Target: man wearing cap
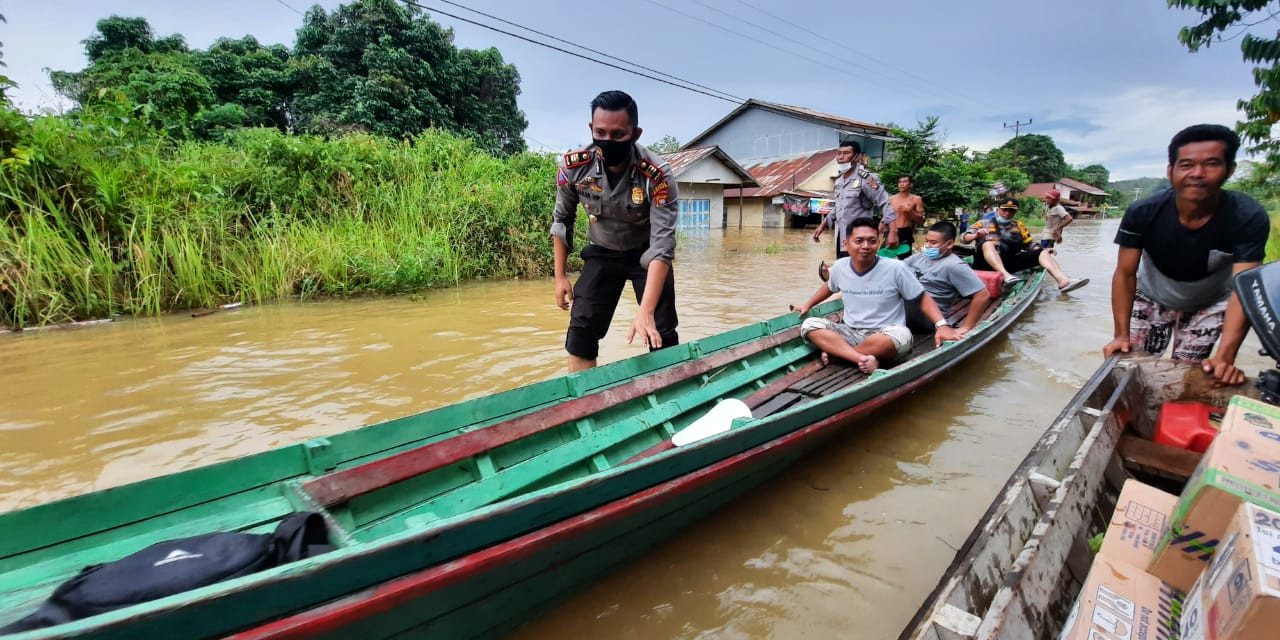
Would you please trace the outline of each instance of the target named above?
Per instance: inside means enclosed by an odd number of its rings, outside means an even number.
[[[1062,242],[1062,230],[1072,222],[1073,218],[1060,203],[1062,193],[1056,189],[1050,189],[1042,198],[1048,208],[1045,227],[1041,236],[1040,245],[1046,248],[1054,247],[1056,243]]]
[[[1201,123],[1179,131],[1169,143],[1167,175],[1171,188],[1128,205],[1114,241],[1119,246],[1111,293],[1115,338],[1103,348],[1104,357],[1136,348],[1158,356],[1171,346],[1172,359],[1198,361],[1216,384],[1241,385],[1246,376],[1233,364],[1249,328],[1243,309],[1231,285],[1233,275],[1262,264],[1271,224],[1265,209],[1246,194],[1222,189],[1234,171],[1240,139],[1229,127]]]
[[[1060,291],[1064,293],[1082,287],[1090,281],[1086,278],[1074,279],[1066,276],[1052,254],[1056,251],[1051,248],[1046,249],[1033,242],[1031,235],[1022,221],[1014,219],[1020,206],[1014,198],[1005,198],[998,206],[994,217],[983,220],[963,235],[963,240],[974,242],[981,248],[974,260],[974,269],[996,271],[1007,284],[1018,279],[1011,274],[1039,266],[1043,267],[1055,281]]]
[[[887,245],[892,248],[898,245],[898,230],[894,223],[897,217],[888,195],[878,177],[866,168],[861,146],[857,141],[847,140],[840,143],[835,157],[838,172],[834,187],[834,205],[832,213],[825,218],[813,235],[814,242],[819,242],[824,228],[832,227],[836,235],[836,259],[849,256],[845,249],[845,232],[852,220],[863,218],[874,219],[878,213],[884,217],[878,222],[881,233],[887,233]]]
[[[605,336],[626,282],[630,281],[640,305],[628,336],[629,343],[638,335],[653,350],[678,344],[674,283],[671,267],[676,243],[677,197],[676,182],[669,179],[670,165],[636,142],[641,135],[636,102],[622,91],[604,91],[591,102],[592,146],[563,155],[557,175],[557,190],[551,230],[554,253],[555,302],[561,309],[572,309],[565,344],[569,357],[569,372],[595,367],[600,340]],[[567,256],[573,248],[573,229],[579,203],[589,219],[587,246],[582,249],[583,271],[572,287],[566,275]]]

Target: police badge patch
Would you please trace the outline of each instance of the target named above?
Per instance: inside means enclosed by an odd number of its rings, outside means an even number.
[[[639,205],[644,202],[644,195],[643,190],[639,187],[633,187],[631,193],[631,197],[633,204]]]
[[[653,201],[656,206],[663,206],[667,204],[669,196],[669,187],[667,182],[663,181],[654,188],[652,197]]]

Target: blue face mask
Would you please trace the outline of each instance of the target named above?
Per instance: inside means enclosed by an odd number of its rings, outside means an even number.
[[[923,253],[926,258],[930,259],[935,260],[940,258],[942,254],[941,249],[937,247],[924,247]]]
[[[1005,217],[998,214],[994,217],[998,222],[1003,224],[1008,222],[1013,218],[1009,217]]]

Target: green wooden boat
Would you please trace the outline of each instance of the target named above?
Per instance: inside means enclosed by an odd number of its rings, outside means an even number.
[[[1033,303],[1045,275],[1039,272],[1010,288],[984,312],[983,321],[961,341],[934,348],[931,338],[920,337],[909,358],[869,377],[846,365],[823,365],[813,347],[799,338],[799,319],[794,313],[623,361],[378,425],[197,469],[0,515],[0,627],[33,611],[54,587],[87,565],[114,560],[160,541],[218,531],[268,532],[291,511],[322,513],[337,550],[262,572],[65,624],[10,636],[16,640],[61,637],[123,638],[158,637],[489,637],[509,630],[575,587],[746,491],[861,414],[912,391],[1001,334]],[[677,447],[671,441],[725,398],[742,399],[752,416],[734,420],[720,432]],[[833,301],[816,312],[835,315],[841,306]]]

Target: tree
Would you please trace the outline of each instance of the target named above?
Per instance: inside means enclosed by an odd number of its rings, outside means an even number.
[[[899,128],[890,129],[893,140],[886,145],[886,160],[881,169],[882,175],[891,180],[901,175],[914,176],[926,167],[935,166],[943,156],[942,144],[937,140],[938,135],[939,117],[929,115],[925,120],[919,121],[914,129],[906,130]]]
[[[51,83],[58,92],[85,107],[103,100],[114,100],[117,92],[135,104],[149,104],[156,123],[175,137],[185,137],[193,131],[195,118],[203,110],[215,105],[216,98],[208,80],[197,67],[181,36],[174,35],[157,40],[144,18],[125,18],[115,15],[97,22],[97,33],[83,41],[90,64],[80,72],[50,71]]]
[[[1078,176],[1078,180],[1105,190],[1110,181],[1110,172],[1106,167],[1100,164],[1091,164],[1074,171]]]
[[[1253,144],[1248,151],[1265,155],[1265,164],[1280,168],[1280,140],[1273,137],[1273,125],[1280,120],[1280,32],[1274,37],[1260,37],[1251,33],[1244,33],[1240,46],[1245,63],[1254,63],[1253,78],[1258,91],[1253,97],[1237,101],[1237,108],[1244,113],[1245,119],[1237,123],[1237,130],[1245,143]],[[1194,26],[1182,28],[1178,35],[1179,41],[1193,53],[1216,42],[1225,42],[1236,37],[1223,38],[1221,34],[1232,29],[1243,30],[1269,20],[1274,20],[1276,16],[1272,3],[1266,0],[1168,0],[1168,6],[1197,11],[1203,20]]]
[[[990,176],[981,165],[967,159],[967,149],[957,147],[940,153],[932,164],[921,168],[914,173],[913,191],[922,197],[929,211],[938,212],[951,212],[958,208],[967,208],[976,205],[986,193],[991,183]]]
[[[1033,183],[1052,182],[1066,175],[1067,167],[1063,154],[1051,137],[1039,134],[1029,134],[1012,138],[998,149],[1012,152],[1017,168],[1022,169]]]
[[[424,12],[392,0],[358,0],[329,12],[317,6],[307,13],[292,50],[282,45],[264,46],[251,36],[219,39],[206,50],[189,51],[180,35],[157,38],[145,19],[114,16],[98,21],[95,33],[83,41],[90,64],[78,72],[54,71],[50,75],[55,88],[84,108],[119,93],[135,104],[147,105],[154,122],[175,137],[217,138],[225,130],[245,126],[270,126],[281,130],[327,134],[355,130],[408,139],[433,126],[470,138],[490,153],[512,154],[525,150],[523,132],[528,123],[517,104],[520,78],[515,66],[505,62],[497,49],[456,49],[452,32],[427,19]]]
[[[323,133],[353,128],[395,137],[408,137],[432,126],[470,136],[492,152],[511,153],[524,150],[523,132],[528,123],[516,103],[520,78],[514,66],[505,63],[497,50],[472,51],[455,49],[452,32],[429,20],[421,10],[390,0],[360,0],[338,7],[331,15],[318,5],[308,12],[297,34],[294,115],[300,130]]]
[[[293,95],[294,82],[291,64],[292,52],[282,44],[264,48],[252,35],[240,39],[220,38],[205,51],[192,52],[194,65],[207,79],[218,106],[211,109],[218,111],[201,116],[204,120],[217,120],[228,127],[234,119],[229,114],[243,113],[240,126],[269,126],[287,132],[290,124],[289,105]]]
[[[677,138],[671,135],[665,135],[655,143],[648,145],[648,149],[656,153],[662,154],[674,152],[680,149],[681,145]]]

